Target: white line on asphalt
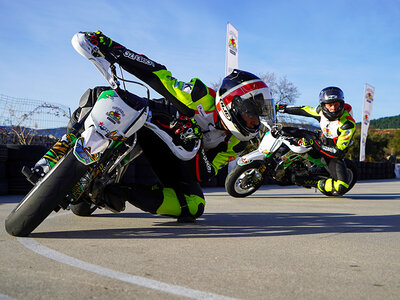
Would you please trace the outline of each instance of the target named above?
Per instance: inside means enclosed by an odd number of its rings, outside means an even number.
[[[195,299],[235,299],[211,293],[203,292],[192,289],[169,284],[154,280],[138,276],[131,275],[103,267],[88,263],[83,261],[56,251],[47,247],[42,245],[32,238],[17,238],[18,241],[24,246],[34,252],[45,257],[67,265],[97,274],[103,276],[122,281],[128,283],[172,294]]]
[[[2,294],[0,294],[0,300],[17,300],[14,298],[12,298],[6,295]]]

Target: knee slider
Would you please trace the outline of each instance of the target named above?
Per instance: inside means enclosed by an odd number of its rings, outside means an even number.
[[[336,195],[340,196],[344,194],[348,191],[349,187],[349,186],[346,182],[338,180],[336,181],[334,181],[334,185],[333,194]]]
[[[201,203],[198,205],[198,209],[195,215],[194,214],[194,218],[196,218],[196,219],[200,217],[204,212],[204,209],[205,207],[203,203]]]
[[[318,184],[318,188],[322,191],[328,192],[332,192],[333,188],[332,179],[330,178],[326,179],[324,179],[319,181]]]

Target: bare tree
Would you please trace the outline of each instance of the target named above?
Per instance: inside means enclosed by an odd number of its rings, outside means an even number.
[[[218,79],[220,80],[213,82],[211,82],[209,86],[210,87],[216,91],[217,91],[222,83],[222,80],[224,79],[220,78]]]
[[[28,145],[32,143],[33,138],[37,135],[38,125],[35,119],[35,115],[46,114],[51,115],[57,117],[61,117],[68,118],[68,113],[58,106],[53,104],[43,103],[36,106],[33,110],[20,114],[14,106],[8,106],[8,115],[3,122],[8,125],[9,130],[15,135],[17,139],[19,144],[24,145]],[[31,124],[33,120],[34,124]]]
[[[269,86],[272,98],[274,97],[275,103],[284,104],[294,104],[296,100],[300,95],[300,94],[296,86],[284,76],[278,80],[276,76],[273,72],[269,72],[258,75]]]
[[[284,76],[278,79],[274,72],[267,72],[258,75],[260,79],[261,79],[269,86],[272,98],[274,97],[275,103],[284,104],[294,104],[296,100],[300,95],[300,94],[296,86]],[[210,83],[210,87],[217,91],[222,82],[221,77],[218,81]]]

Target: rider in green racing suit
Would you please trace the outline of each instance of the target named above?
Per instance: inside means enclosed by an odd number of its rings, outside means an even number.
[[[336,196],[340,196],[347,192],[349,187],[349,180],[346,165],[343,158],[347,152],[352,140],[356,127],[352,114],[352,109],[350,105],[344,102],[344,95],[342,89],[335,87],[327,87],[320,92],[320,104],[315,108],[308,106],[298,106],[276,105],[277,111],[279,112],[316,118],[320,123],[322,133],[320,139],[303,139],[307,143],[312,144],[314,149],[324,158],[327,163],[329,171],[332,177],[330,178],[318,181],[317,185],[318,189]]]
[[[107,185],[99,196],[115,211],[124,211],[126,201],[145,211],[155,214],[168,215],[178,218],[178,221],[187,222],[193,221],[203,213],[205,204],[204,196],[199,183],[209,180],[246,148],[248,141],[256,136],[260,126],[259,117],[271,113],[272,107],[267,111],[266,103],[271,104],[272,100],[267,85],[255,75],[244,71],[235,70],[223,80],[222,84],[217,92],[207,86],[199,79],[195,78],[187,83],[175,79],[166,67],[113,41],[98,31],[93,33],[85,33],[87,40],[98,48],[96,55],[102,56],[112,64],[117,63],[124,69],[146,83],[165,98],[150,102],[150,110],[161,127],[175,132],[177,128],[185,127],[187,118],[191,118],[192,125],[200,130],[198,137],[202,139],[202,147],[191,161],[181,161],[174,156],[169,149],[150,129],[142,128],[138,133],[138,140],[152,168],[160,180],[160,185],[154,186],[115,184]],[[90,102],[92,106],[102,90],[98,87],[87,91],[81,100],[81,106],[77,114]],[[163,122],[162,114],[175,114],[177,109],[179,117],[172,129],[169,122]]]

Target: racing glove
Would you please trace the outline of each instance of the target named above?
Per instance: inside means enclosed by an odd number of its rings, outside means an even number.
[[[299,138],[298,144],[303,146],[305,147],[309,147],[313,145],[314,141],[313,139],[305,137],[304,137],[300,139]]]
[[[86,32],[85,35],[88,41],[93,45],[98,47],[98,51],[106,60],[112,64],[116,62],[118,58],[122,53],[125,49],[125,47],[116,42],[111,40],[110,38],[106,36],[100,31],[96,31],[94,32]]]
[[[276,112],[285,113],[286,111],[286,106],[288,105],[283,104],[285,105],[279,104],[275,104],[275,108]]]
[[[170,127],[173,132],[173,140],[174,144],[182,146],[185,150],[189,151],[193,150],[194,147],[197,141],[202,139],[202,133],[201,129],[195,120],[187,117],[188,116],[180,116],[179,118],[175,119],[170,123]]]

